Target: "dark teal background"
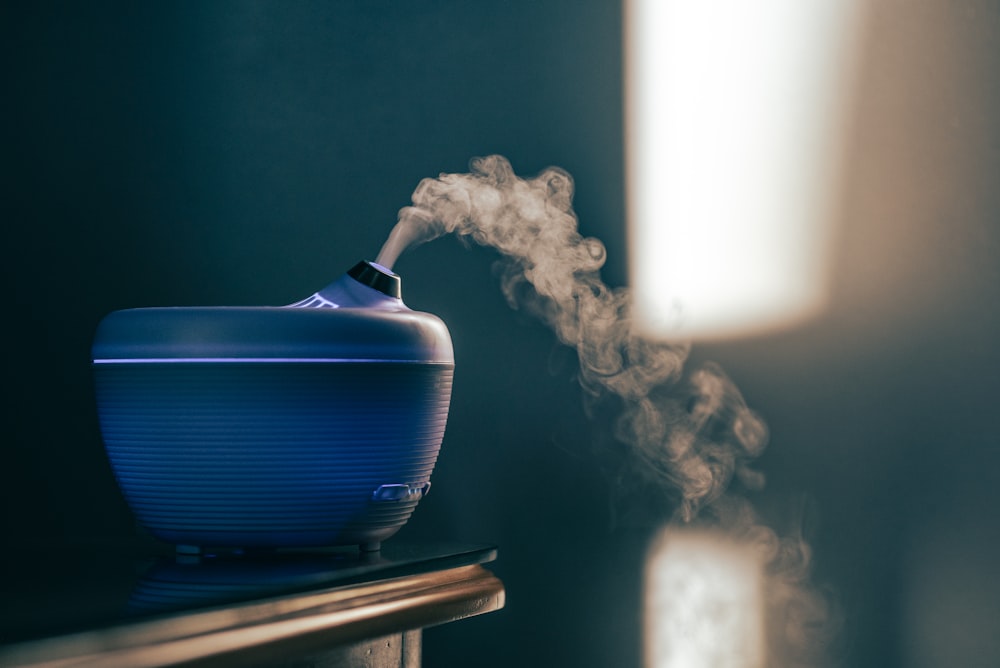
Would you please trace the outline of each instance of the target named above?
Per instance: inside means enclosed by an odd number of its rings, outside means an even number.
[[[134,306],[284,304],[303,298],[378,250],[420,178],[467,169],[471,156],[503,153],[524,176],[556,164],[575,176],[581,231],[607,243],[606,283],[627,283],[623,204],[620,6],[598,0],[541,2],[387,2],[37,3],[0,12],[3,58],[3,278],[9,297],[2,345],[7,354],[0,492],[5,550],[31,537],[128,536],[136,530],[106,464],[96,425],[88,349],[98,320],[112,310]],[[842,603],[846,623],[831,653],[842,666],[994,666],[1000,655],[995,626],[1000,614],[1000,453],[1000,351],[1000,129],[1000,9],[992,2],[874,3],[861,36],[857,100],[851,109],[831,308],[820,320],[794,331],[743,341],[696,346],[694,358],[718,360],[771,425],[772,443],[760,463],[770,482],[759,503],[781,529],[801,524],[815,551],[815,580],[829,584]],[[607,440],[608,420],[588,421],[574,379],[575,358],[542,327],[506,306],[491,272],[494,253],[444,238],[405,255],[397,265],[408,305],[442,316],[453,334],[457,366],[452,415],[431,493],[398,538],[488,541],[501,547],[495,569],[509,589],[505,611],[427,632],[424,657],[428,666],[627,666],[640,664],[639,572],[651,523],[636,521],[615,502],[623,486],[592,451]]]

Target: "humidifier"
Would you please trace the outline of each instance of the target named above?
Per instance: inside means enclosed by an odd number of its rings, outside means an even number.
[[[108,457],[123,495],[140,524],[158,538],[188,552],[210,547],[258,548],[353,545],[372,551],[404,525],[427,490],[444,434],[451,393],[454,359],[449,332],[438,317],[408,309],[400,297],[400,277],[376,263],[361,262],[332,284],[300,302],[280,307],[182,307],[126,309],[109,314],[99,325],[92,348],[99,422]]]

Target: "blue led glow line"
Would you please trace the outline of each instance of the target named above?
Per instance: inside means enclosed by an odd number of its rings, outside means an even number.
[[[391,363],[414,364],[454,364],[450,362],[431,361],[417,360],[404,360],[369,358],[226,358],[219,357],[215,358],[133,358],[111,359],[94,359],[93,364],[132,364],[155,363],[307,363]]]

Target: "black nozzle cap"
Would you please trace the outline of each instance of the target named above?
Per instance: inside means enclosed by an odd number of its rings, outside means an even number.
[[[401,278],[390,270],[375,263],[367,261],[361,261],[349,270],[347,274],[359,282],[393,298],[401,299]]]

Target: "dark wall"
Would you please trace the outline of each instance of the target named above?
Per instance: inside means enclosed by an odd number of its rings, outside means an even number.
[[[5,63],[4,283],[15,295],[3,333],[8,356],[3,466],[0,471],[4,542],[27,537],[128,536],[135,530],[104,459],[94,414],[88,354],[94,326],[117,308],[180,304],[284,304],[305,297],[361,258],[374,256],[420,178],[467,169],[470,157],[500,152],[525,176],[555,163],[575,176],[581,229],[608,245],[607,283],[625,283],[621,140],[620,6],[599,2],[457,2],[199,3],[6,9],[0,22]],[[806,532],[815,550],[816,580],[829,583],[845,609],[845,628],[835,649],[847,666],[989,665],[1000,656],[989,628],[1000,613],[994,564],[1000,563],[998,421],[1000,308],[1000,77],[1000,12],[992,2],[930,3],[877,3],[865,24],[836,259],[837,279],[831,309],[818,322],[781,335],[696,348],[696,358],[719,360],[770,424],[773,442],[760,463],[770,480],[764,507],[806,507]],[[640,652],[639,572],[647,529],[616,520],[614,485],[589,452],[608,425],[587,422],[573,377],[575,361],[543,327],[505,306],[491,271],[493,252],[442,239],[408,254],[398,264],[408,305],[438,314],[449,324],[456,346],[457,376],[452,413],[432,492],[398,538],[497,542],[509,602],[503,612],[430,631],[424,648],[428,665],[638,665]]]

